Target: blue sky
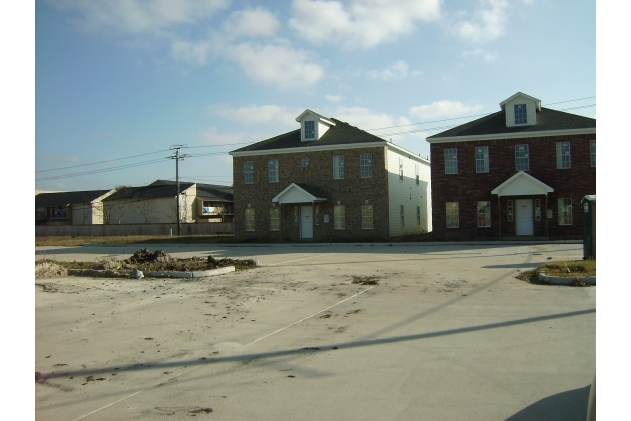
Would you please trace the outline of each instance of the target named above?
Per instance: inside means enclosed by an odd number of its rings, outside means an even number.
[[[35,4],[35,187],[40,190],[78,190],[109,189],[119,185],[143,185],[158,179],[175,179],[175,164],[170,147],[181,143],[190,157],[180,162],[181,180],[228,185],[232,184],[231,150],[298,128],[294,118],[307,108],[324,115],[346,121],[425,157],[430,154],[426,137],[479,116],[498,111],[500,102],[519,91],[541,99],[543,105],[595,118],[596,112],[596,1],[491,0],[445,1],[398,1],[376,0],[333,1],[125,0],[39,0]]]

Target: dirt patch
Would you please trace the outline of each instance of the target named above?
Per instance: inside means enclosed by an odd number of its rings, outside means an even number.
[[[377,276],[353,276],[352,279],[351,283],[353,284],[368,285],[377,285],[379,282],[380,278]]]
[[[243,260],[226,258],[222,259],[215,259],[211,256],[206,257],[176,258],[165,254],[163,250],[152,252],[145,248],[137,251],[127,259],[116,261],[109,260],[92,262],[60,262],[48,260],[40,260],[35,262],[35,272],[36,278],[47,278],[70,275],[76,275],[94,277],[128,277],[133,270],[139,270],[143,272],[157,272],[180,271],[185,272],[202,271],[232,266],[237,270],[253,269],[257,264],[255,260],[247,259]]]

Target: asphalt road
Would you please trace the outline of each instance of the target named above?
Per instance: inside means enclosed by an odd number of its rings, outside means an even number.
[[[207,256],[258,259],[262,267],[193,281],[154,279],[128,280],[74,278],[37,279],[36,302],[36,371],[42,374],[36,386],[36,416],[42,420],[141,420],[162,419],[257,420],[584,420],[590,384],[595,372],[596,325],[596,287],[581,288],[534,285],[515,279],[515,275],[550,260],[576,260],[582,257],[582,244],[461,245],[407,244],[399,245],[331,245],[316,247],[274,246],[257,247],[157,246],[174,257]],[[91,260],[106,257],[128,258],[138,246],[70,248],[36,248],[36,258]],[[378,278],[378,285],[352,284],[353,279]]]

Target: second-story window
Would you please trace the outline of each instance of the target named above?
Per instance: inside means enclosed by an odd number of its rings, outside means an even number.
[[[458,174],[457,149],[455,148],[449,148],[444,150],[445,168],[445,174]]]
[[[590,161],[591,167],[596,167],[596,140],[591,140],[590,143]]]
[[[415,167],[415,171],[416,185],[420,185],[419,168],[418,164],[416,164]]]
[[[304,132],[305,130],[304,136],[305,140],[312,140],[316,138],[315,127],[315,121],[305,121],[304,126]]]
[[[567,169],[571,167],[570,146],[570,142],[557,142],[556,145],[557,169]]]
[[[370,153],[364,153],[360,154],[360,174],[361,178],[371,178],[372,176],[372,154]]]
[[[402,181],[403,181],[403,160],[400,156],[399,161],[399,180]]]
[[[268,162],[268,179],[270,183],[275,183],[279,182],[279,164],[278,159],[270,159]]]
[[[476,171],[478,173],[484,173],[489,172],[489,155],[487,146],[480,147],[475,147]]]
[[[514,111],[515,123],[516,125],[521,124],[526,124],[527,122],[527,113],[526,104],[515,104],[514,107]]]
[[[515,163],[517,171],[529,171],[529,147],[526,143],[522,145],[515,145]]]
[[[342,155],[334,155],[333,158],[333,179],[344,179],[344,156]]]
[[[254,182],[254,162],[252,161],[245,161],[244,164],[244,180],[245,184],[253,184]]]

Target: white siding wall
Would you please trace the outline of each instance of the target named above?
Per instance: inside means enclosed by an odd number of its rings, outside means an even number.
[[[406,154],[402,151],[393,150],[390,146],[387,151],[389,211],[389,229],[390,237],[428,232],[431,228],[431,214],[430,170],[430,164],[413,154]],[[399,167],[400,157],[403,165],[403,181],[400,180]],[[421,225],[417,224],[417,209],[420,205],[421,211]],[[419,166],[419,185],[416,184],[415,164]],[[401,228],[401,205],[404,205],[404,226]]]

